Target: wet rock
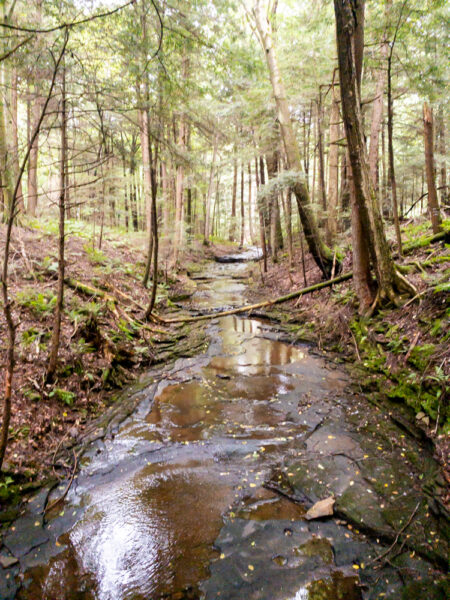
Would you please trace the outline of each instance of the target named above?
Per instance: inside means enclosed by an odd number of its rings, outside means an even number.
[[[361,450],[358,443],[349,435],[340,432],[336,432],[334,428],[322,427],[308,438],[306,445],[308,451],[323,454],[344,454],[351,458],[361,456]]]
[[[16,521],[14,526],[5,537],[3,541],[6,548],[15,556],[19,558],[25,555],[34,548],[48,541],[49,537],[45,530],[42,527],[42,518],[32,515],[20,518]]]
[[[13,566],[19,562],[17,558],[13,556],[10,556],[0,555],[0,564],[4,569],[8,569],[9,567]]]
[[[333,515],[334,509],[335,500],[332,496],[317,502],[308,510],[305,516],[306,519],[311,520]]]

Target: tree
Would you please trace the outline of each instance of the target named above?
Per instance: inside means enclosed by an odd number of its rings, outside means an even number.
[[[286,156],[288,169],[302,173],[302,167],[298,143],[295,137],[286,94],[278,63],[272,25],[276,12],[277,2],[269,3],[267,13],[263,15],[261,0],[257,0],[250,14],[263,49],[269,73],[273,94],[277,108],[277,115]],[[316,263],[326,277],[330,276],[333,265],[333,254],[324,241],[319,229],[309,198],[309,194],[304,180],[300,180],[292,187],[296,198],[300,217],[309,249]]]
[[[434,137],[433,134],[433,114],[431,109],[426,101],[423,106],[424,139],[425,153],[425,160],[427,181],[428,193],[428,209],[432,225],[433,233],[438,233],[441,228],[441,218],[440,214],[435,181],[434,151],[433,146]]]
[[[370,175],[365,146],[364,132],[362,124],[361,105],[354,46],[355,42],[354,33],[359,20],[364,18],[364,0],[334,0],[336,23],[336,31],[342,107],[355,193],[356,204],[359,210],[361,227],[368,243],[369,251],[377,282],[377,298],[379,302],[390,299],[395,305],[400,305],[399,292],[414,293],[415,289],[397,270],[387,242],[372,179]]]

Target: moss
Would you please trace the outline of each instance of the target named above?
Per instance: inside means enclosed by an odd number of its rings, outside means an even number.
[[[408,362],[421,372],[425,371],[429,363],[431,358],[436,350],[435,344],[425,344],[423,345],[418,345],[413,348],[408,359]]]
[[[332,547],[328,539],[324,538],[314,538],[298,547],[298,554],[303,555],[310,557],[319,556],[324,562],[329,564],[333,562],[333,552]]]
[[[450,596],[450,584],[448,580],[434,581],[429,580],[427,581],[416,581],[406,585],[402,591],[401,600],[447,600]],[[394,596],[390,598],[394,600]]]

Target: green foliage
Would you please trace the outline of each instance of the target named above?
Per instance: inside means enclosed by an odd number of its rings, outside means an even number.
[[[53,312],[57,299],[56,295],[50,291],[40,292],[32,288],[29,288],[17,293],[17,301],[19,305],[32,311],[36,317],[48,316]]]
[[[43,270],[55,273],[58,271],[58,261],[52,256],[45,256],[42,261],[42,266]]]
[[[80,301],[75,295],[71,301],[71,306],[70,310],[66,311],[70,319],[74,323],[84,319],[86,320],[91,317],[98,317],[101,313],[103,308],[102,304],[94,301],[84,302]]]
[[[283,171],[275,177],[269,180],[269,182],[263,186],[261,186],[258,192],[257,199],[259,206],[264,207],[266,206],[268,200],[277,194],[284,192],[286,189],[291,188],[300,183],[305,182],[304,175],[296,171]]]
[[[29,347],[33,342],[38,341],[40,349],[42,349],[47,345],[43,342],[49,339],[51,334],[49,332],[45,332],[34,327],[32,327],[22,332],[22,343],[24,347]]]
[[[437,293],[443,292],[448,293],[450,292],[450,282],[448,281],[444,281],[442,282],[437,284],[434,288],[434,292]]]
[[[414,366],[418,371],[423,372],[429,363],[432,356],[436,350],[436,347],[432,344],[426,344],[422,345],[418,345],[413,348],[407,361]]]
[[[56,388],[50,392],[49,397],[54,398],[59,401],[69,406],[72,406],[76,397],[76,396],[73,392],[60,388]]]
[[[333,299],[338,303],[344,305],[346,305],[350,303],[355,300],[355,294],[353,288],[349,288],[343,291],[338,291],[336,288],[333,292]]]
[[[98,265],[106,265],[107,261],[106,255],[100,250],[94,247],[90,243],[86,243],[83,247],[91,263]]]
[[[35,390],[31,388],[26,388],[23,393],[25,397],[32,401],[37,401],[41,400],[41,394]]]

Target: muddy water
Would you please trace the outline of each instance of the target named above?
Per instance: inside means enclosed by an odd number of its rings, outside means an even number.
[[[329,414],[335,399],[345,394],[346,378],[305,347],[295,347],[275,340],[269,326],[252,319],[229,316],[208,325],[212,343],[204,356],[178,361],[158,383],[149,387],[147,399],[114,437],[98,444],[88,455],[63,507],[59,507],[47,522],[33,522],[39,534],[34,544],[32,534],[23,526],[27,540],[20,546],[21,525],[8,546],[21,561],[17,579],[22,585],[17,597],[25,600],[54,599],[142,600],[204,598],[284,600],[378,597],[361,588],[355,573],[355,561],[371,555],[374,546],[336,521],[317,523],[304,521],[305,507],[263,486],[279,470],[278,479],[294,475],[283,471],[286,457],[300,455],[299,446]],[[249,266],[232,264],[212,266],[191,301],[197,307],[232,305],[243,302],[244,282],[235,277],[244,276]],[[376,590],[382,594],[390,590],[388,583]]]

